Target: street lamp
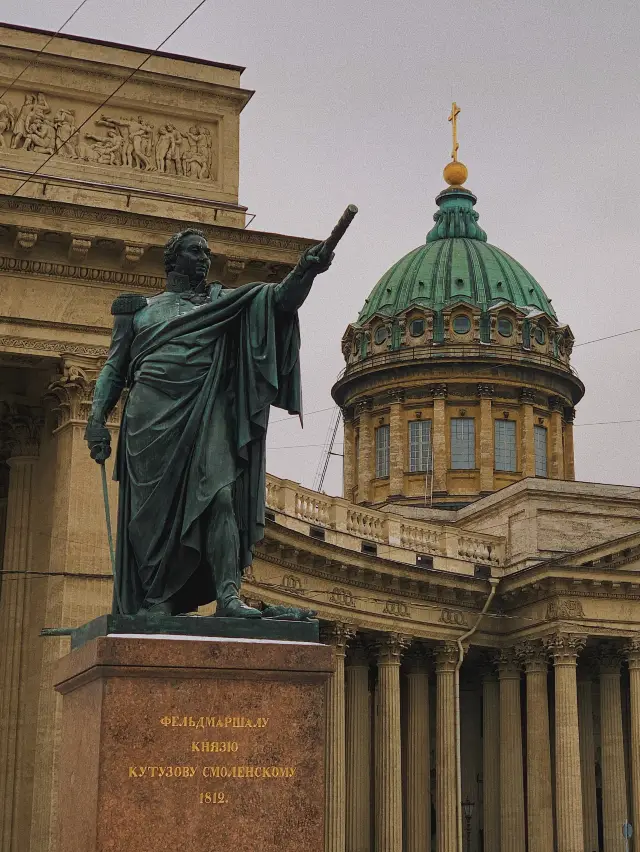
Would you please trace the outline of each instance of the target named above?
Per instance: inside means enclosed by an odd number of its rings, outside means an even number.
[[[465,819],[466,839],[466,846],[467,852],[471,852],[471,822],[473,815],[475,804],[467,797],[462,803],[463,814]]]

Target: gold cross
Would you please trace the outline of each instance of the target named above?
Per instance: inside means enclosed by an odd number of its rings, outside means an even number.
[[[454,101],[453,101],[451,113],[448,119],[452,124],[452,130],[453,146],[451,155],[452,161],[457,162],[457,154],[459,147],[457,139],[457,117],[461,110]]]

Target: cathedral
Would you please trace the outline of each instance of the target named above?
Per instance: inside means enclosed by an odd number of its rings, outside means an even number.
[[[455,103],[451,113],[454,146],[425,242],[392,264],[373,287],[357,317],[342,317],[344,366],[331,391],[344,423],[344,496],[334,497],[268,475],[266,531],[242,590],[253,607],[281,603],[316,609],[336,666],[327,693],[325,852],[615,852],[623,847],[623,825],[640,819],[640,489],[580,481],[574,466],[573,419],[586,387],[571,365],[573,334],[538,281],[481,228],[482,204],[467,186],[467,169],[458,159]],[[111,609],[112,579],[100,481],[83,438],[95,383],[110,343],[112,301],[123,292],[151,295],[164,287],[163,246],[185,224],[203,229],[213,254],[212,276],[232,287],[251,281],[279,282],[313,240],[248,229],[248,215],[238,196],[240,114],[254,93],[241,87],[242,68],[163,52],[146,59],[142,49],[59,35],[38,55],[52,33],[0,24],[0,181],[0,852],[57,852],[58,803],[66,790],[60,768],[60,697],[52,688],[54,663],[70,649],[67,635],[41,636],[41,630],[76,627]],[[121,410],[116,407],[108,425],[116,437]],[[110,483],[113,513],[117,489]]]

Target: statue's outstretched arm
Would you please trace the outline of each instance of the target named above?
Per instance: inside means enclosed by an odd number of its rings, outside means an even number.
[[[316,276],[329,268],[333,259],[333,254],[327,256],[324,250],[326,244],[322,243],[308,250],[302,255],[295,268],[279,283],[275,285],[275,298],[276,304],[282,311],[293,312],[299,309],[307,297]]]

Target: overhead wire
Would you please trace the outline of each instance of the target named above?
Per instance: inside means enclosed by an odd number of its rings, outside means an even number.
[[[574,344],[573,348],[575,348],[607,340],[634,333],[640,332],[640,328],[633,329],[595,339]]]
[[[81,130],[94,116],[100,112],[104,107],[132,78],[184,25],[208,0],[201,0],[194,9],[173,29],[171,33],[158,44],[151,52],[147,53],[145,59],[132,69],[132,70],[118,86],[89,115],[70,135],[65,141],[65,144]],[[53,157],[57,155],[57,151],[53,151],[11,194],[11,197],[15,196],[22,188],[46,166]]]
[[[49,38],[38,52],[23,68],[20,72],[0,94],[1,100],[13,87],[28,69],[36,65],[40,57],[51,43],[61,32],[65,27],[89,0],[83,0],[74,10],[71,14]]]

